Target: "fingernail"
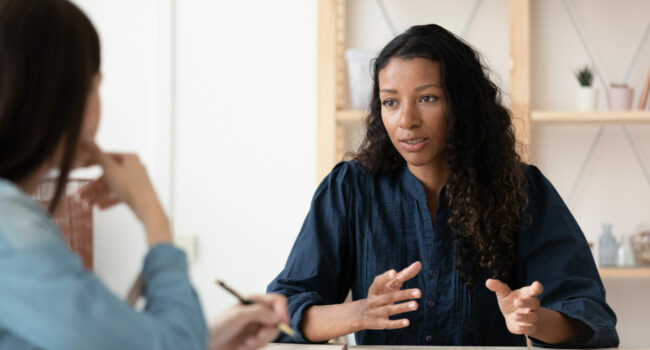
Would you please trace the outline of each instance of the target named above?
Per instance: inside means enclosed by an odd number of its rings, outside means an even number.
[[[402,325],[407,326],[409,322],[407,321],[409,320],[403,320],[402,323]]]
[[[416,304],[415,302],[411,302],[409,305],[409,308],[414,309],[416,308]]]
[[[414,297],[419,297],[419,292],[417,291],[413,291],[412,294]]]

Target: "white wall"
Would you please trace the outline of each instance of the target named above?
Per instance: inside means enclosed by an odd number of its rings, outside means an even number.
[[[102,43],[102,121],[97,141],[107,150],[138,152],[147,167],[163,203],[172,217],[177,235],[191,235],[197,237],[198,257],[192,264],[192,275],[209,318],[234,302],[233,298],[217,289],[212,282],[217,275],[245,293],[263,293],[267,285],[281,269],[306,214],[315,185],[316,36],[317,32],[316,1],[292,0],[281,1],[223,2],[156,0],[126,1],[75,0],[97,27]],[[136,275],[146,251],[142,228],[124,205],[104,212],[95,212],[95,270],[114,292],[124,295]]]
[[[122,0],[118,1],[84,0],[74,0],[92,20],[99,34],[102,48],[102,62],[103,82],[100,90],[102,101],[100,128],[98,134],[98,142],[105,150],[137,152],[147,167],[164,205],[169,208],[170,188],[170,143],[169,136],[171,112],[169,106],[171,69],[170,64],[170,1],[157,0],[139,1]],[[98,274],[114,292],[124,295],[139,271],[146,248],[144,234],[140,225],[124,204],[106,211],[95,211],[94,228],[94,267]]]
[[[210,316],[234,302],[233,298],[217,288],[212,281],[218,276],[245,293],[261,293],[282,268],[308,209],[315,185],[316,120],[316,48],[317,20],[316,1],[297,0],[216,2],[193,0],[185,0],[177,2],[177,84],[175,194],[175,226],[177,234],[196,235],[199,241],[198,259],[193,266],[194,281],[200,292],[206,313]]]

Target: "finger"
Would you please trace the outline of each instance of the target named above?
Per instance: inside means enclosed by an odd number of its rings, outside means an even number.
[[[372,297],[368,298],[368,307],[379,307],[385,305],[393,304],[397,302],[420,298],[421,294],[420,290],[416,288],[412,289],[404,290],[399,290],[392,292],[385,293]]]
[[[398,314],[414,311],[418,309],[418,303],[414,301],[400,303],[396,304],[386,305],[377,309],[377,316],[382,318],[387,317]]]
[[[105,153],[107,157],[116,163],[120,164],[135,163],[140,163],[140,161],[139,156],[135,153]]]
[[[491,291],[496,293],[497,297],[504,298],[502,297],[507,297],[512,291],[507,284],[504,283],[497,279],[488,279],[485,284],[487,288]]]
[[[99,193],[108,188],[105,181],[105,177],[101,177],[97,179],[82,187],[77,191],[78,196],[82,199],[91,199]]]
[[[385,287],[388,282],[395,278],[397,274],[395,270],[391,269],[375,277],[374,280],[369,289],[369,294],[379,294]]]
[[[90,140],[83,140],[82,143],[83,147],[89,152],[90,156],[86,163],[90,165],[100,165],[104,167],[107,158],[105,154],[94,141]]]
[[[394,279],[388,283],[387,287],[390,288],[399,289],[404,282],[413,278],[420,272],[422,268],[422,264],[418,261],[417,261],[412,264],[398,273]]]
[[[255,350],[260,348],[265,345],[264,341],[258,337],[259,332],[257,332],[250,334],[245,340],[243,346],[240,348],[243,350]]]
[[[106,209],[110,208],[116,205],[121,203],[122,201],[119,199],[114,198],[110,198],[110,199],[103,200],[99,202],[95,202],[98,207],[103,210]]]
[[[278,294],[268,294],[264,295],[254,295],[249,297],[249,299],[262,304],[266,305],[272,309],[284,322],[289,323],[288,308],[288,304],[287,299],[284,295]]]
[[[518,298],[515,302],[515,307],[523,309],[529,309],[533,311],[539,309],[540,305],[540,301],[537,297],[533,297],[531,298]]]
[[[390,298],[390,303],[394,303],[407,300],[413,299],[417,299],[421,297],[421,291],[417,288],[412,288],[414,289],[400,290],[389,294]]]
[[[245,323],[260,323],[264,325],[271,326],[275,326],[280,322],[280,317],[270,308],[265,305],[255,303],[257,304],[246,305],[242,307],[237,317],[241,319]]]
[[[536,281],[529,286],[521,288],[521,294],[525,297],[535,297],[541,295],[543,291],[543,286],[540,282]]]
[[[108,188],[104,188],[100,189],[95,189],[93,193],[88,194],[84,197],[80,198],[93,204],[97,204],[101,202],[109,201],[117,199],[118,197],[113,191]]]
[[[263,327],[258,331],[257,336],[256,336],[261,345],[264,345],[269,342],[275,339],[278,335],[278,331],[277,327]]]
[[[258,346],[258,341],[252,333],[245,338],[239,348],[241,350],[253,350],[260,346]]]
[[[85,167],[89,167],[95,165],[99,165],[99,158],[97,153],[101,151],[94,141],[95,140],[89,139],[90,140],[81,139],[80,144],[81,148],[85,155],[81,166]]]
[[[536,333],[537,329],[537,325],[521,324],[516,324],[511,331],[514,334],[532,334]]]
[[[539,319],[539,316],[537,312],[519,312],[514,315],[514,320],[518,323],[530,325],[533,325],[537,323]]]
[[[386,319],[381,322],[381,328],[384,329],[397,329],[407,327],[410,325],[410,321],[408,319],[390,320]]]

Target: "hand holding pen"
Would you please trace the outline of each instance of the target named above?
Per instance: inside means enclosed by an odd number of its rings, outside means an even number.
[[[231,350],[252,350],[259,349],[278,336],[278,325],[289,321],[287,310],[287,300],[283,295],[271,294],[244,298],[240,294],[235,295],[245,301],[232,306],[210,322],[210,349]]]

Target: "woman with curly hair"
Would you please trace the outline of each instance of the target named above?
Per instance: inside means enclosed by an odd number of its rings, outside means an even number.
[[[318,342],[355,332],[358,344],[522,346],[527,334],[539,345],[586,347],[617,347],[616,316],[605,300],[605,292],[583,233],[551,184],[536,167],[520,163],[510,115],[501,104],[499,89],[489,80],[478,53],[454,35],[437,25],[414,26],[390,42],[374,61],[374,85],[364,140],[353,160],[339,163],[317,189],[308,215],[284,269],[267,290],[288,296],[291,325],[299,331],[298,337],[285,341]],[[344,302],[351,289],[353,302]]]

